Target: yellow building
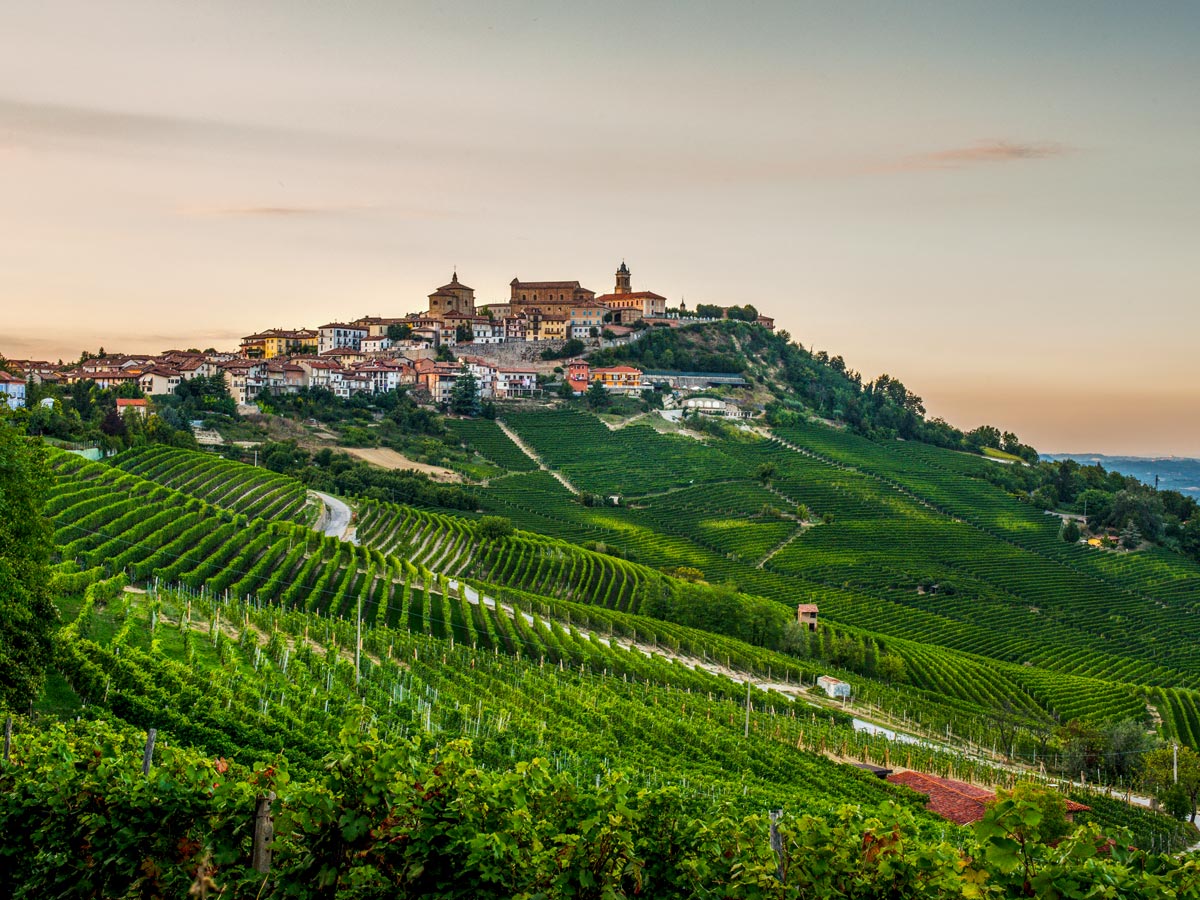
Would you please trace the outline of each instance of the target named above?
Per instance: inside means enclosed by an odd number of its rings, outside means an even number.
[[[315,351],[318,343],[318,334],[315,330],[307,329],[288,330],[280,329],[271,329],[264,332],[244,337],[241,342],[241,355],[251,358],[266,359]]]

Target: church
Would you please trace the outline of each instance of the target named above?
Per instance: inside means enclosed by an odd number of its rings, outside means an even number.
[[[613,319],[621,324],[631,324],[635,321],[665,315],[666,297],[651,291],[633,291],[631,285],[631,273],[624,260],[616,272],[615,286],[612,293],[600,295],[595,298],[596,303],[613,311]]]
[[[476,316],[474,293],[473,289],[459,282],[455,270],[449,283],[439,287],[428,297],[429,303],[428,316],[433,317],[440,317],[450,313],[472,316]]]

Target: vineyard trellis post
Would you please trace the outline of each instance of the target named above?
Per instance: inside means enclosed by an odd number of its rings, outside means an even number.
[[[148,775],[150,770],[157,732],[156,728],[149,728],[147,734],[147,738],[144,753],[142,770],[144,776]]]
[[[779,830],[778,824],[783,814],[783,809],[771,809],[769,813],[770,824],[769,829],[769,841],[776,860],[776,878],[781,884],[785,882],[786,874],[784,864],[782,837]]]
[[[10,713],[6,718],[4,733],[4,747],[3,758],[5,762],[10,762],[11,742],[13,723],[13,719]]]
[[[275,792],[270,791],[258,797],[256,802],[252,850],[252,868],[261,875],[270,872],[272,858],[272,845],[274,834],[273,818],[271,804],[276,798]]]

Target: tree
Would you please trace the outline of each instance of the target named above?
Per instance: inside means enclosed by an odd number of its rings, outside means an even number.
[[[412,333],[412,325],[405,323],[395,323],[387,326],[386,336],[393,341],[399,341],[408,339]]]
[[[500,516],[485,516],[480,518],[476,526],[476,534],[482,541],[493,542],[501,540],[513,534],[514,530],[513,523],[507,518]]]
[[[58,620],[58,612],[51,598],[48,561],[53,543],[53,531],[41,511],[49,480],[40,446],[32,443],[0,416],[0,704],[10,709],[24,707],[42,691],[46,671],[52,660],[54,631]]]
[[[449,403],[451,411],[459,415],[474,416],[480,413],[480,402],[478,394],[478,381],[470,371],[466,371],[457,378],[451,391]]]
[[[764,462],[757,467],[756,474],[757,479],[765,486],[771,482],[777,476],[777,465],[773,462]]]
[[[591,408],[598,410],[607,408],[610,405],[611,401],[607,391],[599,380],[594,380],[590,384],[585,396],[588,404]]]
[[[1079,541],[1081,534],[1078,523],[1073,519],[1068,519],[1064,524],[1061,531],[1061,536],[1064,542],[1073,543]]]
[[[1142,782],[1166,806],[1173,792],[1182,792],[1187,799],[1187,815],[1195,822],[1198,798],[1200,794],[1200,754],[1186,746],[1160,748],[1144,755]]]

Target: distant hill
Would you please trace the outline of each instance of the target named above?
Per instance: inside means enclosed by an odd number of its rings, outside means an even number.
[[[1200,500],[1200,459],[1173,457],[1143,457],[1113,456],[1095,453],[1085,454],[1041,454],[1043,460],[1055,460],[1072,459],[1084,465],[1099,464],[1108,470],[1132,476],[1149,485],[1154,485],[1156,475],[1159,479],[1158,488],[1173,490]]]

